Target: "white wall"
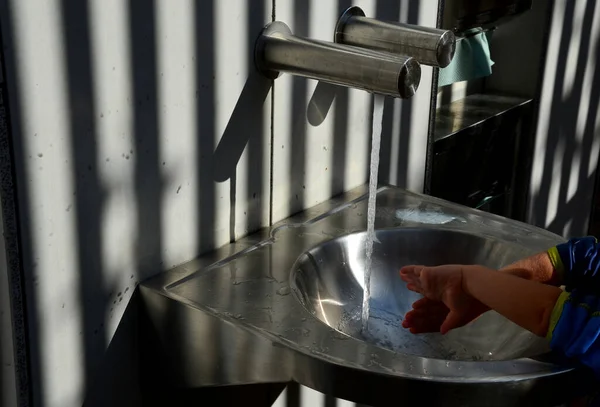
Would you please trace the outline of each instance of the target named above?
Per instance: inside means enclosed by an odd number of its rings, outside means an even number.
[[[595,0],[577,1],[555,0],[545,65],[532,173],[529,210],[529,222],[546,228],[565,237],[587,235],[591,209],[595,175],[597,170],[600,145],[599,121],[600,97],[600,6]]]
[[[146,278],[336,194],[366,182],[370,137],[371,95],[361,91],[324,87],[336,96],[325,117],[307,119],[311,99],[324,105],[314,90],[324,84],[283,75],[273,86],[253,71],[252,48],[259,29],[271,20],[273,12],[271,0],[63,0],[0,0],[0,18],[5,52],[18,187],[22,249],[27,299],[34,405],[65,407],[81,405],[87,385],[91,383],[137,283]],[[383,178],[415,190],[422,191],[430,104],[431,69],[424,67],[420,90],[410,102],[387,100],[384,134]],[[350,0],[276,1],[276,18],[289,24],[295,33],[330,41],[337,17]],[[438,0],[410,1],[356,0],[369,15],[435,26]]]

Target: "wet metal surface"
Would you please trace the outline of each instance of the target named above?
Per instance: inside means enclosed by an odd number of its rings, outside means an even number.
[[[371,306],[372,312],[367,335],[360,332],[360,308],[362,300],[362,270],[367,207],[363,187],[349,193],[342,200],[331,201],[222,249],[203,260],[184,265],[146,282],[142,288],[153,331],[159,339],[160,350],[172,370],[170,378],[179,385],[194,386],[296,381],[326,393],[371,405],[385,402],[399,390],[419,391],[419,401],[435,404],[454,405],[508,405],[528,399],[556,403],[570,397],[567,381],[577,381],[578,371],[556,366],[545,359],[546,344],[495,313],[489,313],[470,325],[446,335],[412,335],[401,328],[401,320],[417,295],[408,291],[396,272],[405,264],[478,263],[493,267],[500,267],[561,242],[563,238],[537,228],[419,194],[386,187],[379,190]]]

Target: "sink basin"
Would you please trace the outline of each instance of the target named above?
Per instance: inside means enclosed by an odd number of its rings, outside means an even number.
[[[479,264],[494,268],[499,268],[527,255],[527,250],[520,246],[502,241],[453,230],[419,229],[403,228],[397,229],[377,230],[372,260],[370,314],[367,331],[363,332],[361,318],[364,282],[366,232],[356,233],[331,240],[315,247],[302,254],[294,266],[291,276],[291,284],[298,299],[315,317],[339,332],[393,351],[446,360],[501,360],[540,355],[548,350],[545,342],[495,313],[489,312],[473,323],[446,335],[434,334],[413,335],[401,326],[403,318],[420,295],[408,290],[405,283],[399,278],[398,271],[403,265],[418,264],[431,266],[443,264]]]
[[[369,329],[363,333],[360,324],[367,204],[364,188],[322,204],[267,229],[226,246],[198,260],[177,267],[140,285],[147,322],[141,333],[146,348],[140,360],[152,361],[146,372],[153,381],[176,389],[295,381],[332,396],[367,405],[391,405],[400,395],[407,405],[456,406],[558,405],[571,398],[586,381],[586,373],[572,367],[554,364],[545,352],[546,344],[491,311],[469,325],[448,334],[413,335],[401,328],[401,320],[419,295],[407,291],[397,272],[405,264],[477,263],[498,268],[562,242],[563,238],[538,228],[419,194],[385,186],[378,191],[375,225],[377,232],[373,261]]]

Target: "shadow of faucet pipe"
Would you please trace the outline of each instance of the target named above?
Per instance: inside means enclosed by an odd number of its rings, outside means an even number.
[[[262,137],[263,126],[259,125],[262,121],[253,119],[263,114],[263,105],[274,82],[257,72],[253,71],[249,75],[220,141],[215,150],[213,157],[214,166],[213,173],[215,182],[223,182],[231,178],[235,173],[237,165],[247,144],[251,139]]]
[[[307,109],[307,120],[312,126],[317,127],[323,123],[338,93],[342,88],[341,86],[323,82],[319,82],[316,87],[310,100]]]

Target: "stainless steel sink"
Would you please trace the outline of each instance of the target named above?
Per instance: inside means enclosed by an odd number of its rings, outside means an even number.
[[[418,295],[407,291],[397,272],[405,264],[477,263],[499,268],[519,258],[544,250],[562,241],[560,237],[537,228],[419,194],[386,187],[378,191],[371,310],[368,332],[361,333],[362,278],[367,205],[364,187],[327,202],[193,262],[185,264],[144,283],[141,288],[147,319],[142,332],[158,374],[173,387],[181,388],[295,381],[328,394],[368,405],[388,405],[399,400],[422,405],[466,406],[471,405],[556,405],[571,398],[578,388],[587,384],[582,371],[553,363],[543,342],[491,311],[471,324],[447,335],[412,335],[401,328],[401,320]]]
[[[446,360],[492,360],[513,359],[538,355],[548,351],[546,341],[539,339],[494,313],[489,313],[471,325],[446,335],[434,334],[414,335],[401,327],[403,317],[420,296],[408,290],[398,275],[398,271],[402,266],[410,264],[436,265],[445,264],[480,264],[495,268],[499,268],[528,254],[528,250],[521,246],[468,233],[451,230],[401,228],[376,231],[371,280],[371,305],[367,331],[363,332],[361,318],[363,296],[365,261],[364,257],[366,232],[356,233],[330,240],[304,253],[295,264],[291,277],[291,285],[299,300],[311,313],[330,327],[350,336],[396,352]]]

